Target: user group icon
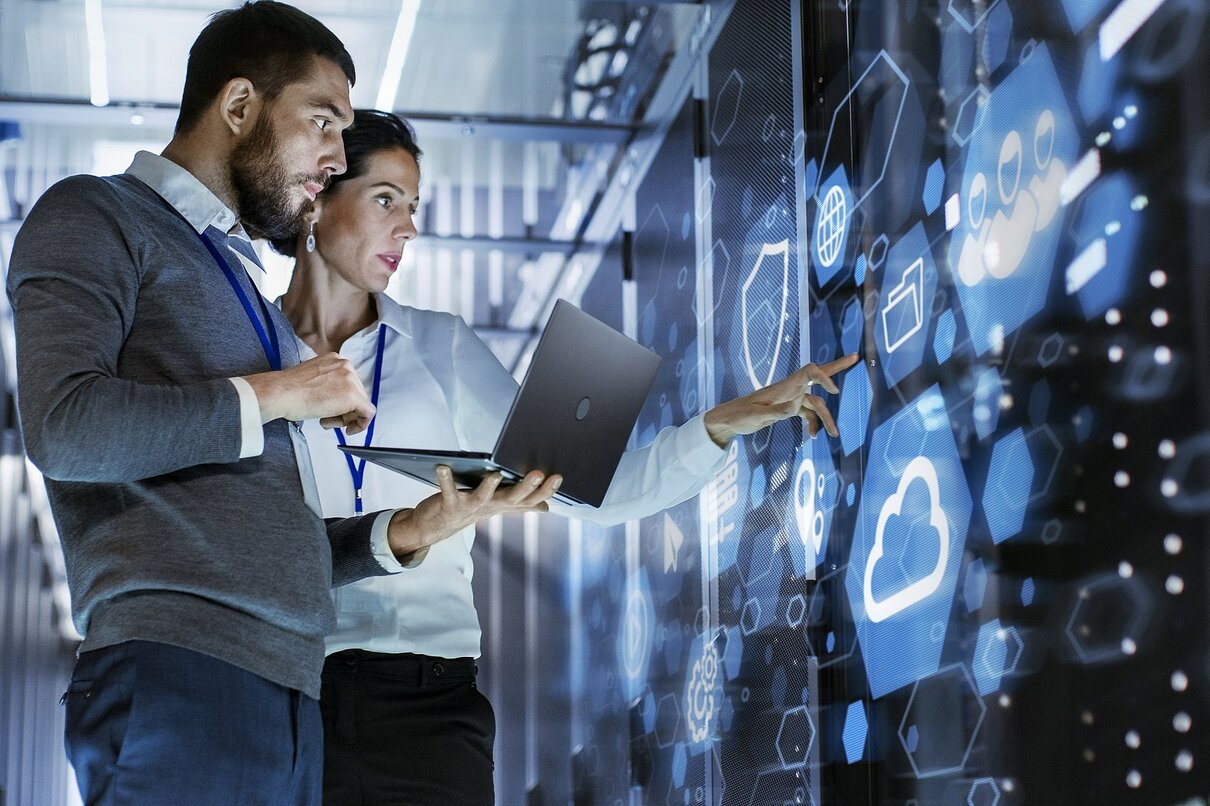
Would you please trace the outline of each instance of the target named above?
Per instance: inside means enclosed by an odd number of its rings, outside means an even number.
[[[999,344],[1044,307],[1062,231],[1060,190],[1079,153],[1078,132],[1046,44],[1037,46],[987,99],[979,123],[969,142],[961,193],[962,218],[953,235],[949,254],[957,291],[976,352],[982,356]]]
[[[972,502],[941,390],[935,385],[874,430],[870,446],[870,467],[864,480],[856,530],[846,578],[846,588],[872,696],[877,698],[937,672],[956,589],[962,554],[972,510]]]

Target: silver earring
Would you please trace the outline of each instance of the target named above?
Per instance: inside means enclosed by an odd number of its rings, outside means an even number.
[[[314,253],[316,250],[316,240],[314,232],[315,225],[313,220],[310,224],[309,232],[305,242],[305,248],[308,253]]]

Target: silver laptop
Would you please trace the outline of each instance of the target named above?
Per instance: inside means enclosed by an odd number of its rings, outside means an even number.
[[[495,447],[491,453],[383,447],[341,447],[342,451],[437,486],[436,466],[449,466],[459,487],[474,487],[488,473],[501,472],[506,483],[517,482],[533,469],[564,476],[556,501],[597,506],[603,501],[662,358],[564,300],[557,301]]]

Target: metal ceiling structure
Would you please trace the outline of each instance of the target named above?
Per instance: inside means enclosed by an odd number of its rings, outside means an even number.
[[[687,92],[698,47],[717,23],[708,4],[537,0],[359,0],[335,8],[312,1],[297,4],[326,22],[345,42],[358,68],[353,105],[381,107],[384,100],[413,123],[424,149],[420,230],[388,292],[407,304],[461,314],[515,373],[522,374],[549,309],[560,296],[578,302],[624,218],[626,188],[654,154],[670,111]],[[210,0],[0,0],[0,223],[9,246],[23,213],[47,187],[72,173],[120,173],[138,149],[160,150],[172,136],[189,46],[215,8]],[[266,294],[278,296],[289,282],[289,263],[266,250]],[[35,472],[29,472],[33,502],[46,541],[57,539]],[[72,638],[63,574],[51,572],[62,607],[61,633]]]
[[[506,362],[516,367],[529,337],[542,323],[555,282],[577,274],[575,256],[587,247],[584,236],[589,216],[643,131],[645,110],[677,54],[699,25],[706,6],[699,4],[509,0],[363,0],[339,5],[300,1],[299,7],[323,20],[345,42],[359,70],[351,98],[355,106],[391,107],[414,123],[424,151],[422,237],[410,247],[391,293],[405,302],[459,313],[485,333]],[[48,185],[69,174],[121,172],[137,148],[160,149],[171,136],[189,47],[215,6],[201,0],[5,0],[0,3],[0,120],[18,123],[23,136],[0,151],[0,212],[19,216]],[[271,258],[267,293],[280,293],[288,281],[288,266]]]

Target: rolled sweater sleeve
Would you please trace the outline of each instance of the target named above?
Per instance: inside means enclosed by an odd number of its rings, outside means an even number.
[[[7,284],[16,330],[19,408],[26,450],[32,461],[50,478],[67,481],[127,482],[151,477],[202,464],[236,462],[241,452],[240,398],[226,376],[182,384],[123,378],[119,370],[123,347],[134,320],[144,274],[137,241],[129,228],[138,225],[121,219],[121,203],[103,179],[73,176],[49,189],[31,211],[15,241]]]

